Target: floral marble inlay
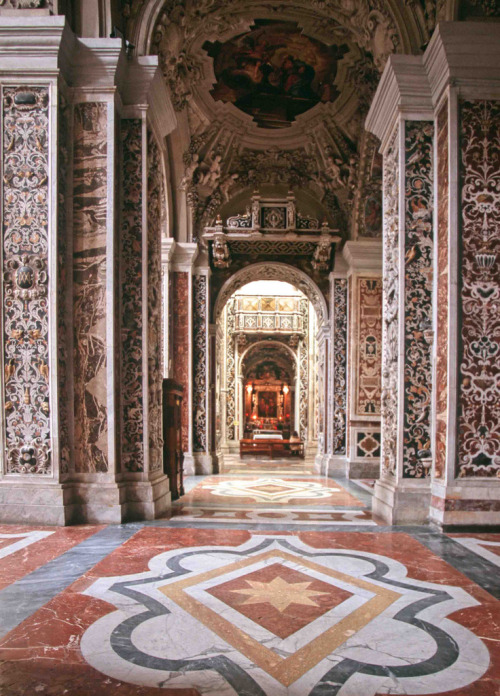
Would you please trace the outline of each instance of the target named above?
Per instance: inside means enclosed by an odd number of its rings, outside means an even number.
[[[382,330],[382,279],[357,277],[357,319],[355,344],[357,348],[356,384],[355,393],[355,414],[361,416],[373,416],[380,415],[381,382]]]
[[[161,287],[162,283],[161,270],[161,244],[162,226],[165,216],[165,194],[160,150],[153,134],[148,132],[147,140],[148,150],[148,187],[147,210],[148,234],[148,292],[147,297],[148,319],[148,402],[149,452],[149,471],[153,472],[162,468],[163,445],[162,424],[162,350]]]
[[[143,203],[142,182],[142,121],[138,119],[128,119],[121,122],[123,170],[122,219],[121,228],[122,302],[121,348],[122,352],[122,367],[121,371],[122,387],[122,466],[129,471],[144,471],[143,431],[143,404],[142,329],[143,325],[142,312],[143,301],[142,292],[142,210]]]
[[[3,268],[3,348],[4,378],[3,382],[4,426],[4,471],[8,474],[48,475],[52,474],[49,408],[48,266],[49,244],[48,235],[49,213],[48,205],[49,145],[49,92],[46,86],[2,87],[3,122],[3,186],[2,190]]]
[[[206,390],[208,364],[207,359],[207,312],[208,308],[207,301],[207,277],[203,275],[194,275],[193,280],[193,451],[207,452],[207,422],[206,401],[207,397]]]
[[[333,454],[346,454],[346,418],[347,396],[347,326],[348,320],[347,313],[348,309],[347,302],[348,283],[347,279],[334,279],[333,296],[333,412]]]
[[[396,457],[398,430],[397,405],[398,383],[398,348],[399,262],[399,216],[398,209],[399,150],[396,130],[394,138],[384,158],[383,187],[384,191],[383,268],[383,311],[382,356],[382,388],[381,405],[382,427],[382,454],[381,458],[382,472],[387,475],[395,475],[397,466]]]
[[[457,476],[492,477],[500,475],[500,420],[498,416],[498,405],[500,401],[500,390],[498,382],[500,350],[500,278],[499,274],[500,252],[500,101],[477,101],[461,103],[461,218],[462,240],[460,269],[462,274],[460,301],[461,339],[459,377],[459,430]]]
[[[107,103],[90,102],[76,104],[74,111],[74,181],[73,196],[74,218],[74,260],[73,277],[74,299],[74,347],[75,471],[80,472],[106,472],[108,468],[108,450],[106,350],[106,271],[107,187]]]
[[[432,374],[431,340],[428,334],[432,328],[432,294],[433,230],[432,210],[433,206],[433,123],[424,121],[407,121],[405,131],[405,253],[404,266],[405,282],[404,297],[405,349],[404,370],[403,477],[420,478],[429,474],[430,470],[424,466],[422,460],[430,457],[431,426],[430,417]]]
[[[171,273],[172,281],[171,305],[170,310],[173,316],[172,335],[173,357],[175,380],[184,387],[184,396],[181,407],[182,439],[182,447],[184,452],[188,451],[189,445],[188,427],[189,427],[188,399],[189,389],[189,351],[188,283],[189,277],[187,273],[175,271]]]
[[[446,440],[448,405],[447,395],[448,385],[447,364],[448,352],[448,222],[449,183],[448,164],[448,102],[446,101],[439,111],[437,121],[437,192],[438,196],[437,209],[438,222],[437,231],[437,296],[436,355],[435,381],[436,397],[435,454],[434,476],[439,479],[444,475],[446,460]]]

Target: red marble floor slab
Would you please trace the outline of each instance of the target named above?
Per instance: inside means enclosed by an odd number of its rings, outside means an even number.
[[[364,507],[363,503],[348,492],[335,481],[319,477],[299,478],[294,479],[293,476],[277,476],[273,478],[299,485],[305,484],[316,484],[331,492],[324,497],[301,497],[292,493],[287,499],[279,500],[271,498],[259,499],[258,492],[265,493],[273,488],[271,480],[266,484],[267,476],[258,476],[242,478],[218,475],[206,478],[188,493],[180,498],[178,502],[186,504],[194,503],[198,504],[208,503],[248,505],[293,505],[316,506],[355,506]],[[242,495],[226,495],[222,493],[222,486],[236,488],[241,487]],[[249,489],[247,495],[243,494],[245,489],[257,481],[262,481],[255,496]]]
[[[8,550],[8,546],[20,540],[13,535],[37,531],[54,532],[48,536],[39,540],[0,559],[0,590],[18,580],[77,545],[97,532],[105,526],[87,525],[75,527],[55,527],[12,525],[0,525],[0,534],[12,535],[12,540],[0,539],[1,544],[0,549]]]
[[[12,631],[0,643],[0,693],[4,696],[26,696],[36,694],[43,696],[61,696],[64,692],[76,696],[107,696],[112,693],[121,696],[199,696],[195,689],[170,689],[143,688],[120,682],[101,674],[85,663],[79,649],[79,642],[86,629],[100,617],[114,610],[113,606],[103,601],[79,594],[98,577],[133,574],[147,570],[149,559],[165,550],[195,546],[237,546],[250,538],[251,533],[240,530],[204,530],[156,528],[144,528],[99,563],[85,575]],[[490,651],[491,664],[481,679],[460,690],[446,692],[447,696],[498,696],[500,687],[500,654],[498,638],[500,634],[500,602],[407,534],[367,532],[303,532],[292,534],[313,548],[358,550],[388,556],[406,565],[409,578],[440,584],[461,586],[481,604],[448,616],[481,637]],[[274,531],[269,536],[282,536]]]

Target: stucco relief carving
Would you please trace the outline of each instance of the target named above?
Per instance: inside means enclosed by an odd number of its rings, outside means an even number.
[[[399,173],[398,160],[399,150],[396,135],[384,158],[383,190],[384,194],[384,238],[383,261],[384,280],[383,289],[382,391],[381,404],[382,426],[382,472],[386,475],[395,475],[397,463],[396,458],[397,438],[398,368],[398,337],[399,271],[398,228],[399,216],[398,211]]]
[[[500,321],[498,309],[500,298],[500,286],[498,266],[500,261],[500,168],[500,101],[464,101],[460,110],[462,134],[461,145],[461,209],[462,238],[461,261],[462,281],[460,301],[461,341],[459,376],[459,401],[458,476],[491,477],[500,475],[500,426],[498,416],[500,393],[498,365],[500,354]]]
[[[5,474],[21,474],[48,475],[52,472],[49,409],[48,283],[47,268],[49,250],[48,246],[49,102],[49,91],[46,86],[24,86],[2,88],[3,123],[3,190],[2,194],[3,265],[4,375],[3,386],[4,392]]]
[[[308,398],[309,380],[308,357],[308,333],[299,340],[298,347],[299,371],[299,434],[304,440],[308,432]],[[307,300],[300,300],[300,309],[303,319],[303,326],[307,327],[309,318],[309,308]]]
[[[235,331],[235,304],[234,300],[229,300],[227,307],[227,316],[226,361],[226,386],[227,390],[226,403],[226,436],[228,440],[234,440],[236,436],[236,431],[234,422],[236,417],[236,375],[235,342],[236,338]]]

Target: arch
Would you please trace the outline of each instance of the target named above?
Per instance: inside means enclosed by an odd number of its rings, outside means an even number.
[[[316,284],[307,274],[295,267],[281,262],[260,262],[248,266],[238,271],[226,281],[219,292],[215,305],[214,318],[217,321],[225,305],[234,292],[250,282],[261,280],[275,280],[285,282],[293,285],[307,297],[315,309],[318,320],[318,325],[325,325],[328,321],[328,310],[326,301],[322,293]]]
[[[280,348],[284,348],[293,360],[293,370],[298,370],[298,364],[297,357],[293,350],[286,343],[276,340],[271,340],[264,338],[256,342],[247,347],[238,359],[238,372],[241,374],[244,362],[252,351],[258,347],[262,347],[263,344],[267,346],[277,346]]]

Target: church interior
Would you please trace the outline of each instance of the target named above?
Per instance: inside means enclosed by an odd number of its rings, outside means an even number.
[[[500,696],[500,6],[497,0],[97,0],[0,0],[0,214],[2,221],[0,296],[0,696],[367,696],[400,695]]]

